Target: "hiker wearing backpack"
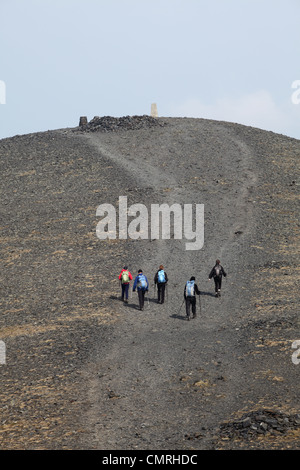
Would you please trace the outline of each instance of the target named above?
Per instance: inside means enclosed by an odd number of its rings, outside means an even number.
[[[124,266],[119,276],[119,279],[121,283],[122,293],[122,301],[125,301],[123,302],[128,303],[128,294],[129,290],[130,282],[133,278],[131,274],[128,270],[128,266]]]
[[[186,305],[186,314],[188,321],[190,318],[190,307],[192,310],[193,318],[197,317],[196,316],[196,294],[200,296],[200,292],[196,283],[195,282],[195,278],[193,275],[187,283],[186,283],[184,291],[184,297]]]
[[[135,279],[133,287],[133,291],[134,293],[137,287],[137,289],[139,300],[139,306],[140,310],[144,310],[144,304],[145,292],[147,292],[149,288],[148,278],[144,275],[142,270],[140,269],[138,272],[138,274]]]
[[[165,295],[165,290],[168,279],[167,273],[164,270],[164,269],[163,265],[160,265],[159,269],[156,273],[154,279],[154,284],[157,285],[158,293],[158,303],[162,304],[164,303]]]
[[[217,259],[215,265],[212,269],[209,275],[209,280],[214,279],[215,285],[215,296],[220,298],[221,294],[222,276],[226,277],[226,273],[224,269],[221,265],[219,259]]]

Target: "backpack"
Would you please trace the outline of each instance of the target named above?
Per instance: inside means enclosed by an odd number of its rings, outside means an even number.
[[[147,284],[145,275],[141,274],[142,275],[139,275],[138,283],[138,287],[142,289],[143,290],[145,290],[147,288]]]
[[[122,274],[121,278],[122,282],[122,284],[127,283],[129,283],[129,272],[127,271],[123,271]]]
[[[196,283],[193,281],[187,281],[186,286],[186,296],[189,297],[194,297],[195,293],[194,284]]]
[[[217,277],[221,276],[222,270],[222,269],[221,265],[216,265],[215,268],[215,273]]]
[[[160,270],[158,273],[158,283],[164,283],[165,281],[165,274],[163,270]]]

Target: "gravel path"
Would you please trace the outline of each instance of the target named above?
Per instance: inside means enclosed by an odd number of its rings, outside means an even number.
[[[298,195],[300,141],[234,124],[196,119],[161,118],[153,122],[144,117],[137,122],[126,120],[126,129],[95,121],[98,129],[68,129],[1,140],[2,167],[5,178],[2,254],[6,274],[2,297],[3,319],[0,330],[9,350],[8,361],[13,367],[4,367],[2,399],[5,414],[2,428],[2,448],[174,449],[299,448],[299,399],[297,383],[299,369],[292,362],[292,342],[300,338],[297,304],[299,297],[292,264],[299,251]],[[139,203],[150,209],[151,204],[205,204],[205,244],[200,251],[186,251],[185,240],[98,240],[95,235],[97,206],[105,202],[117,206],[119,196],[128,196],[128,205]],[[152,286],[143,312],[139,311],[135,292],[125,306],[121,301],[117,277],[125,263],[135,276],[141,267]],[[194,274],[201,293],[201,307],[197,299],[197,318],[187,322],[182,304],[184,284]],[[161,263],[169,275],[167,303],[157,305],[152,278]],[[214,287],[207,277],[217,257],[227,272],[220,299],[214,298]],[[23,370],[23,380],[17,373]]]

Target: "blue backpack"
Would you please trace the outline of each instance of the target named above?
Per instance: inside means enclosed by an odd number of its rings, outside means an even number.
[[[147,287],[147,283],[145,275],[141,274],[139,276],[138,283],[138,287],[142,289],[143,290],[145,290]]]
[[[193,281],[187,281],[186,286],[186,296],[189,297],[194,297],[195,293],[194,284],[196,283]]]
[[[165,281],[165,274],[163,270],[160,270],[158,273],[158,283],[164,283]]]

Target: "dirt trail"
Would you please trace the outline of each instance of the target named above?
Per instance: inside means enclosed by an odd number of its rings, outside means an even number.
[[[243,268],[243,247],[255,226],[252,207],[247,198],[257,181],[256,170],[249,148],[227,129],[219,125],[211,127],[204,121],[194,121],[189,128],[184,121],[174,120],[169,125],[168,132],[156,131],[150,142],[156,141],[156,146],[148,148],[142,136],[133,143],[128,135],[110,137],[99,134],[88,135],[87,140],[119,170],[127,175],[131,184],[139,190],[134,202],[146,204],[157,203],[201,203],[205,205],[205,245],[201,251],[185,251],[185,240],[145,240],[127,244],[123,260],[136,276],[137,268],[142,267],[151,284],[149,299],[144,312],[138,311],[136,293],[130,300],[129,305],[125,306],[115,299],[110,307],[119,311],[119,321],[115,324],[109,343],[102,348],[100,344],[92,369],[85,374],[90,387],[89,398],[92,405],[87,417],[93,432],[95,447],[102,449],[163,449],[190,448],[192,439],[201,448],[209,448],[217,425],[236,409],[237,398],[244,385],[244,365],[239,359],[237,326],[242,315],[241,307],[246,301],[239,273]],[[201,292],[201,313],[198,299],[198,317],[189,323],[185,319],[185,305],[182,306],[184,283],[194,274]],[[162,262],[169,276],[168,301],[162,306],[157,304],[153,284],[154,273]],[[215,300],[213,281],[208,283],[208,274],[218,256],[229,275],[223,282],[223,296]],[[128,189],[117,187],[113,194],[114,201]],[[189,142],[188,155],[180,142]],[[206,134],[210,144],[201,146]],[[148,197],[144,192],[144,187],[152,191]],[[123,158],[128,151],[129,158]]]

